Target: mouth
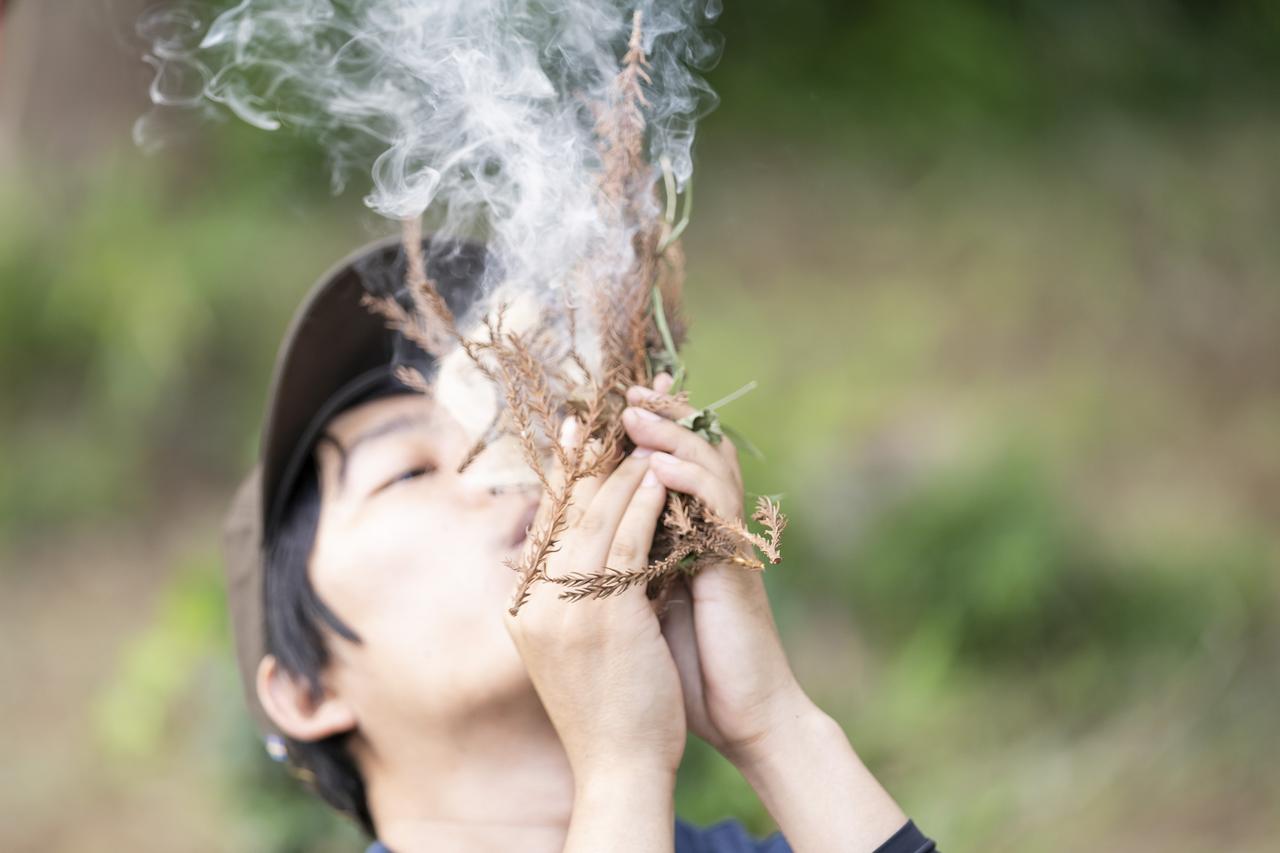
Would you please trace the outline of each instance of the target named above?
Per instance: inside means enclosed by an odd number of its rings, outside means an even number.
[[[537,513],[539,502],[533,502],[528,507],[520,516],[516,527],[508,543],[508,547],[513,548],[520,546],[525,542],[528,537],[529,528],[533,523]]]

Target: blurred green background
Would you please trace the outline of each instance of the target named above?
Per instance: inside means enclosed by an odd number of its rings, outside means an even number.
[[[1280,3],[1263,0],[744,0],[725,4],[725,59],[709,76],[724,102],[703,124],[698,145],[698,208],[688,234],[691,385],[708,402],[755,378],[762,387],[723,412],[768,455],[746,463],[749,490],[782,494],[791,519],[784,563],[768,573],[784,636],[800,676],[911,815],[948,850],[1271,851],[1280,832],[1280,629],[1276,621],[1280,461]],[[6,746],[0,766],[0,850],[338,851],[360,844],[262,756],[242,708],[227,638],[217,541],[222,508],[252,457],[272,353],[294,304],[318,272],[387,225],[362,210],[358,191],[329,197],[323,155],[306,142],[225,123],[173,130],[173,145],[147,157],[128,138],[150,80],[129,23],[146,0],[17,0],[0,17],[0,684]],[[678,789],[680,813],[701,823],[734,814],[762,832],[769,818],[730,767],[692,743]]]

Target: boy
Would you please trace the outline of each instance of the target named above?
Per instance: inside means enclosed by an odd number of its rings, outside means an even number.
[[[238,654],[250,701],[276,758],[289,760],[319,795],[377,839],[370,851],[812,851],[911,853],[934,850],[860,762],[840,728],[805,696],[785,660],[760,575],[731,565],[710,567],[678,587],[660,618],[640,587],[603,600],[561,601],[556,584],[538,583],[517,617],[506,612],[514,577],[503,560],[516,557],[539,508],[538,490],[493,488],[456,472],[472,444],[458,422],[429,396],[410,392],[395,377],[398,364],[428,365],[429,359],[359,304],[366,289],[396,294],[405,263],[394,242],[369,247],[324,276],[298,312],[281,348],[268,403],[259,464],[237,494],[228,525],[229,587]],[[668,390],[671,378],[659,375],[653,389],[631,387],[623,423],[636,449],[609,473],[577,484],[569,528],[546,566],[548,575],[644,565],[668,488],[698,496],[724,517],[741,517],[743,494],[736,453],[729,441],[713,446],[671,420],[636,406],[643,397]],[[701,831],[674,819],[672,791],[688,730],[707,740],[740,769],[783,833],[755,843],[733,822]],[[455,314],[463,314],[485,261],[475,246],[435,254],[429,271]],[[560,441],[579,440],[569,419]]]

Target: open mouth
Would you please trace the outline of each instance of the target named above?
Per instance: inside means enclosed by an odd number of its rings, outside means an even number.
[[[529,528],[532,524],[536,516],[538,508],[538,503],[534,502],[520,515],[516,529],[514,530],[509,542],[509,547],[517,547],[523,544],[527,540]]]

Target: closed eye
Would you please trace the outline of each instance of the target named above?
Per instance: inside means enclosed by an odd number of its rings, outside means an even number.
[[[401,483],[434,473],[438,468],[434,465],[421,465],[406,470],[391,479],[375,490],[375,493],[379,492]]]

